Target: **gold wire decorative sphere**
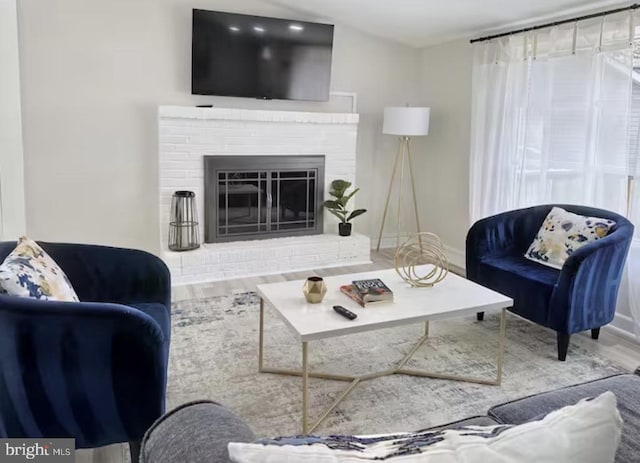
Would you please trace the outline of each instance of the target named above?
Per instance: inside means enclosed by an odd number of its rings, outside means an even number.
[[[411,235],[396,251],[394,262],[397,273],[408,283],[414,287],[430,287],[442,281],[448,275],[448,261],[444,251],[441,239],[435,234],[427,232],[422,232]],[[425,264],[432,264],[432,268],[423,275],[418,275],[416,267]]]

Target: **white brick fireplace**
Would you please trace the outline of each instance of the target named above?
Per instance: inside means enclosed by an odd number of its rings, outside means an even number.
[[[259,240],[204,244],[197,250],[181,252],[168,251],[168,234],[171,198],[175,190],[189,190],[195,192],[200,228],[200,240],[204,242],[204,155],[325,155],[325,197],[332,180],[341,178],[354,182],[356,169],[356,147],[358,115],[349,113],[325,113],[161,106],[159,110],[159,160],[160,228],[163,259],[171,269],[173,284],[186,284],[256,275],[369,262],[370,258],[370,241],[368,237],[356,234],[350,237],[338,237],[336,221],[329,213],[324,214],[324,234]]]

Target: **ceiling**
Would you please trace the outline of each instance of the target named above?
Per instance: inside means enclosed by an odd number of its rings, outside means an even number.
[[[371,34],[415,47],[421,47],[450,40],[525,26],[578,15],[613,7],[630,5],[631,1],[623,3],[618,0],[270,0],[271,3],[280,5],[303,14],[312,16],[314,20],[322,20],[344,24]]]

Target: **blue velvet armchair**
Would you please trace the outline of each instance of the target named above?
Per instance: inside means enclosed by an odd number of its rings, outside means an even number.
[[[557,331],[558,360],[565,361],[571,334],[591,330],[592,338],[597,340],[600,328],[614,319],[617,297],[626,258],[632,239],[634,227],[624,216],[605,210],[575,205],[542,205],[507,212],[483,219],[475,223],[468,232],[466,243],[466,264],[467,278],[512,298],[514,302],[511,311],[527,319]],[[612,219],[617,224],[607,236],[577,249],[566,261],[561,271],[526,259],[524,255],[547,215],[554,206],[577,214]],[[478,319],[482,320],[483,314],[479,312]]]
[[[170,333],[170,277],[168,269],[160,259],[143,251],[88,245],[49,243],[39,243],[67,274],[81,302],[55,302],[0,295],[0,437],[74,437],[78,448],[90,448],[129,441],[133,460],[137,461],[140,442],[146,429],[164,412]],[[2,242],[0,246],[0,262],[15,248],[15,242]]]

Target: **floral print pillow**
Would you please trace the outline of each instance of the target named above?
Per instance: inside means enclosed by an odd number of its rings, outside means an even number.
[[[79,302],[79,300],[72,286],[64,272],[48,254],[34,241],[23,235],[19,240],[17,246],[6,258],[0,266],[0,292],[15,296],[26,297],[44,300]]]
[[[525,254],[525,258],[560,270],[568,257],[577,249],[589,243],[604,237],[609,233],[616,224],[613,220],[594,217],[587,217],[572,213],[558,207],[553,207],[545,219],[534,240]]]

